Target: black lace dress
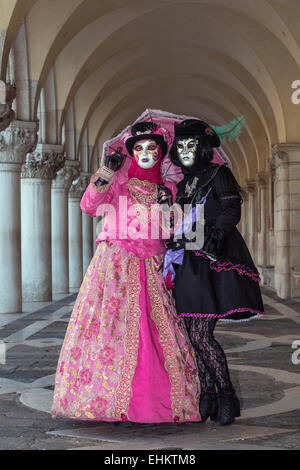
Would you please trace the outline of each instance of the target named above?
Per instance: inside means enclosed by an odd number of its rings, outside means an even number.
[[[199,169],[195,172],[186,174],[184,179],[178,184],[177,202],[183,208],[185,203],[195,205],[203,196],[208,195],[204,208],[205,228],[205,236],[203,250],[193,251],[185,250],[182,265],[174,265],[176,274],[173,293],[175,298],[177,311],[180,316],[187,317],[201,317],[227,320],[243,321],[264,313],[259,283],[260,278],[251,256],[243,238],[236,227],[240,219],[241,213],[241,190],[230,169],[225,166],[220,166],[209,163],[203,169]],[[183,239],[180,246],[185,247],[185,240]]]

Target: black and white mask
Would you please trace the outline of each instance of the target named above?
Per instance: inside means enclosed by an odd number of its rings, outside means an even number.
[[[200,142],[196,139],[192,138],[185,138],[187,139],[182,139],[178,140],[176,145],[178,157],[181,164],[186,167],[190,167],[190,166],[194,165],[196,157],[198,143]]]

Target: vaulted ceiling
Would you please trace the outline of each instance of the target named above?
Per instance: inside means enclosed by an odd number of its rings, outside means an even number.
[[[300,107],[292,103],[292,82],[300,78],[300,2],[296,0],[152,0],[0,0],[0,35],[2,39],[1,79],[13,81],[17,84],[16,110],[18,119],[30,120],[41,119],[40,140],[49,143],[65,143],[68,159],[82,159],[82,165],[87,172],[96,163],[103,143],[131,122],[148,107],[200,117],[212,124],[221,125],[240,114],[245,114],[248,124],[240,138],[225,147],[233,163],[234,170],[241,181],[254,178],[257,172],[266,171],[271,147],[278,142],[300,142]]]

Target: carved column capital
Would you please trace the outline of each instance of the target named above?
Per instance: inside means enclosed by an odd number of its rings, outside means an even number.
[[[5,130],[15,118],[15,113],[12,109],[12,103],[16,96],[16,89],[13,85],[0,81],[0,131]]]
[[[263,188],[263,189],[267,188],[269,181],[269,174],[264,172],[261,172],[257,173],[257,183],[259,188]]]
[[[27,154],[25,162],[22,168],[21,178],[37,178],[42,179],[51,180],[55,177],[57,172],[64,166],[65,160],[65,156],[63,152],[63,146],[52,145],[42,144],[38,144],[35,151]]]
[[[294,163],[299,164],[300,143],[280,143],[275,145],[272,149],[272,157],[270,162],[270,166],[276,168],[290,163]]]
[[[274,170],[273,171],[284,164],[288,163],[288,148],[283,144],[277,144],[272,148],[271,152],[272,156],[270,163],[270,167]]]
[[[87,182],[87,187],[90,182],[90,178],[91,180],[92,173],[88,172],[81,172],[80,175],[84,180],[85,181]]]
[[[0,164],[23,165],[27,152],[33,152],[37,144],[37,140],[38,122],[13,121],[4,131],[0,132]]]
[[[52,188],[55,189],[63,189],[67,191],[69,191],[70,188],[73,181],[78,178],[80,174],[79,167],[79,161],[67,160],[66,159],[64,167],[60,169],[57,173],[56,178],[53,180],[52,184]]]
[[[256,181],[254,180],[246,180],[246,188],[247,192],[253,196],[254,196],[257,190]]]
[[[72,183],[69,193],[69,197],[72,198],[76,198],[81,199],[83,195],[84,192],[89,184],[90,180],[90,175],[87,173],[81,173],[79,177]]]

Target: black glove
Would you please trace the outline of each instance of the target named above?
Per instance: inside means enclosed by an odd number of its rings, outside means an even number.
[[[174,251],[178,250],[183,248],[184,250],[185,246],[185,243],[183,239],[177,239],[179,240],[172,239],[170,239],[165,241],[165,245],[167,249],[171,249]]]
[[[161,204],[167,203],[169,206],[170,207],[172,206],[173,202],[172,193],[170,189],[163,185],[159,184],[158,185],[158,203]]]
[[[121,151],[121,147],[118,147],[117,150],[109,155],[106,156],[105,161],[105,166],[106,166],[114,171],[118,171],[121,167],[125,158],[126,158],[126,155],[122,154]]]
[[[105,161],[105,166],[109,168],[114,171],[118,171],[121,167],[125,158],[126,158],[126,155],[122,154],[121,151],[121,147],[118,147],[116,152],[114,152],[106,156]],[[107,184],[108,182],[102,178],[100,177],[94,182],[95,186],[102,186]]]
[[[206,225],[205,228],[205,239],[202,251],[213,256],[213,257],[217,259],[219,258],[221,254],[224,236],[224,231],[212,225]]]

